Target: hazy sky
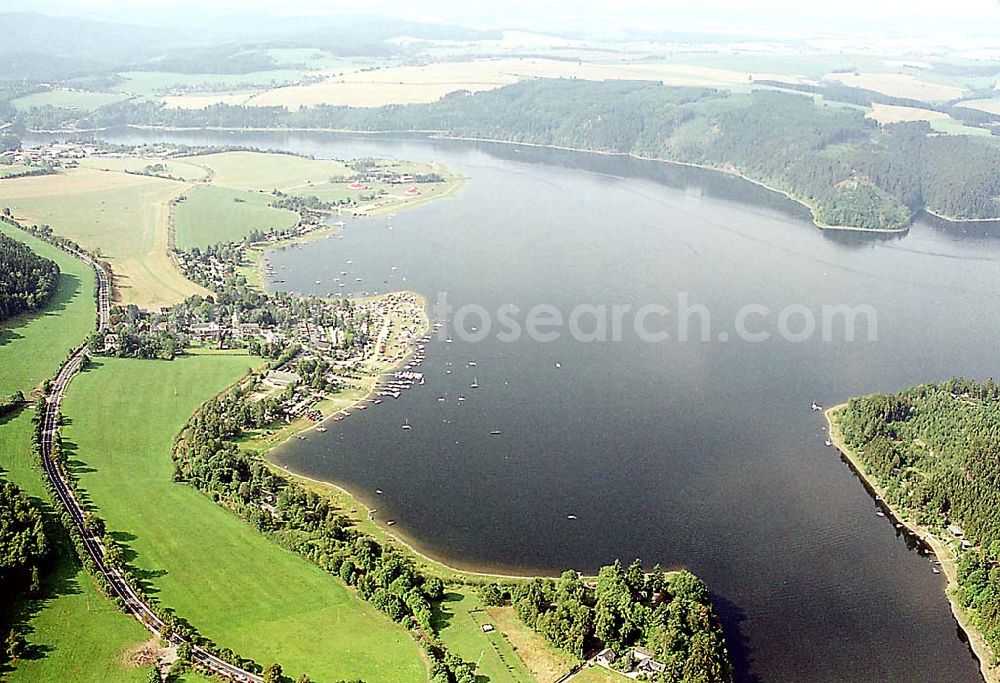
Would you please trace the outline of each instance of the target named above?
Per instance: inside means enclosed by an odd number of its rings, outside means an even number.
[[[107,19],[116,17],[129,21],[146,20],[150,22],[174,14],[205,15],[206,11],[221,13],[256,11],[262,13],[304,15],[358,14],[381,15],[428,21],[460,23],[488,27],[530,26],[579,28],[585,26],[735,30],[748,26],[803,27],[819,30],[849,27],[871,31],[899,32],[914,29],[964,29],[977,33],[993,31],[1000,37],[1000,0],[837,0],[833,2],[812,2],[805,0],[619,0],[612,1],[576,0],[351,0],[235,0],[0,0],[0,7],[10,10],[27,10]]]

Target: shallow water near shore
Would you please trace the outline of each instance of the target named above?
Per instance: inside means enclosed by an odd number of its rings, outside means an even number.
[[[104,136],[116,142],[166,140],[199,144],[241,144],[335,157],[382,156],[439,161],[471,179],[458,195],[389,218],[348,219],[343,238],[323,239],[274,252],[269,259],[289,290],[317,294],[336,290],[341,271],[353,290],[415,289],[433,303],[441,291],[455,307],[550,304],[567,314],[575,305],[662,304],[676,310],[679,292],[711,311],[711,341],[643,342],[627,324],[620,342],[578,343],[565,332],[558,341],[461,341],[432,340],[422,367],[427,384],[280,448],[274,459],[297,473],[342,483],[422,551],[457,566],[505,572],[553,574],[570,567],[589,572],[617,557],[691,569],[709,583],[724,621],[741,681],[975,681],[981,678],[942,594],[944,579],[900,537],[834,450],[823,446],[825,421],[809,402],[831,405],[855,395],[960,375],[982,378],[994,375],[1000,321],[994,313],[1000,288],[1000,240],[981,227],[967,234],[918,221],[906,236],[831,235],[813,227],[805,210],[762,188],[720,174],[652,162],[502,145],[357,137],[329,134],[120,131]],[[777,312],[787,305],[870,304],[877,312],[877,342],[742,342],[731,332],[738,309],[760,303]],[[673,330],[674,322],[652,319],[650,328]]]

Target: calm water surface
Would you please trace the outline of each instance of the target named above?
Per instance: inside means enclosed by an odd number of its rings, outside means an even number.
[[[663,304],[675,309],[679,292],[712,311],[712,342],[642,342],[627,324],[621,342],[531,341],[431,342],[423,368],[428,384],[283,447],[274,457],[294,471],[346,485],[422,550],[459,566],[503,571],[555,573],[569,567],[591,571],[617,557],[692,569],[713,588],[742,681],[977,681],[979,672],[943,597],[944,579],[899,536],[836,453],[823,445],[825,423],[809,402],[831,405],[855,395],[959,375],[984,378],[995,374],[1000,240],[919,223],[903,238],[832,237],[814,229],[800,208],[752,185],[713,174],[621,159],[502,146],[305,134],[123,133],[109,136],[116,140],[174,139],[194,143],[237,143],[343,158],[377,156],[441,161],[471,178],[461,194],[388,219],[350,220],[343,239],[326,239],[276,252],[270,259],[293,291],[322,294],[337,288],[333,278],[344,270],[360,290],[413,289],[433,300],[443,291],[454,306],[554,305],[566,313],[578,304]],[[778,310],[787,305],[870,304],[877,312],[877,342],[719,342],[719,332],[732,333],[735,311],[750,302]]]

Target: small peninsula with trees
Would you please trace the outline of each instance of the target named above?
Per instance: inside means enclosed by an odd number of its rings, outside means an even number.
[[[981,383],[958,378],[944,382],[920,385],[894,394],[877,394],[856,398],[828,412],[833,440],[900,519],[927,542],[950,580],[949,596],[963,625],[972,626],[972,640],[989,681],[999,679],[993,654],[1000,649],[1000,519],[995,515],[1000,503],[1000,388],[991,379]]]

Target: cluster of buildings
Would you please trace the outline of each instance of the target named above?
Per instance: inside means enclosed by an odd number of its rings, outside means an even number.
[[[594,664],[618,671],[628,677],[637,679],[656,676],[663,673],[666,669],[666,665],[655,659],[655,653],[646,648],[637,646],[626,652],[620,654],[611,648],[606,648],[598,653],[594,659]]]
[[[289,421],[301,417],[319,421],[323,416],[316,407],[318,403],[328,397],[326,390],[307,385],[296,368],[304,361],[313,360],[323,368],[323,382],[328,386],[341,386],[367,362],[377,372],[380,365],[392,364],[410,352],[416,339],[424,331],[424,311],[421,301],[411,292],[399,292],[386,295],[373,301],[357,303],[350,308],[353,325],[378,329],[378,335],[357,334],[351,344],[345,344],[346,325],[319,325],[310,320],[297,321],[283,329],[271,328],[260,329],[259,339],[271,342],[297,343],[302,350],[294,357],[266,374],[258,388],[262,396],[292,388],[292,393],[281,407]],[[344,315],[345,308],[337,311]]]
[[[39,146],[14,150],[0,154],[0,164],[23,165],[42,168],[68,168],[76,166],[79,159],[101,153],[98,145],[73,142],[58,142]]]

